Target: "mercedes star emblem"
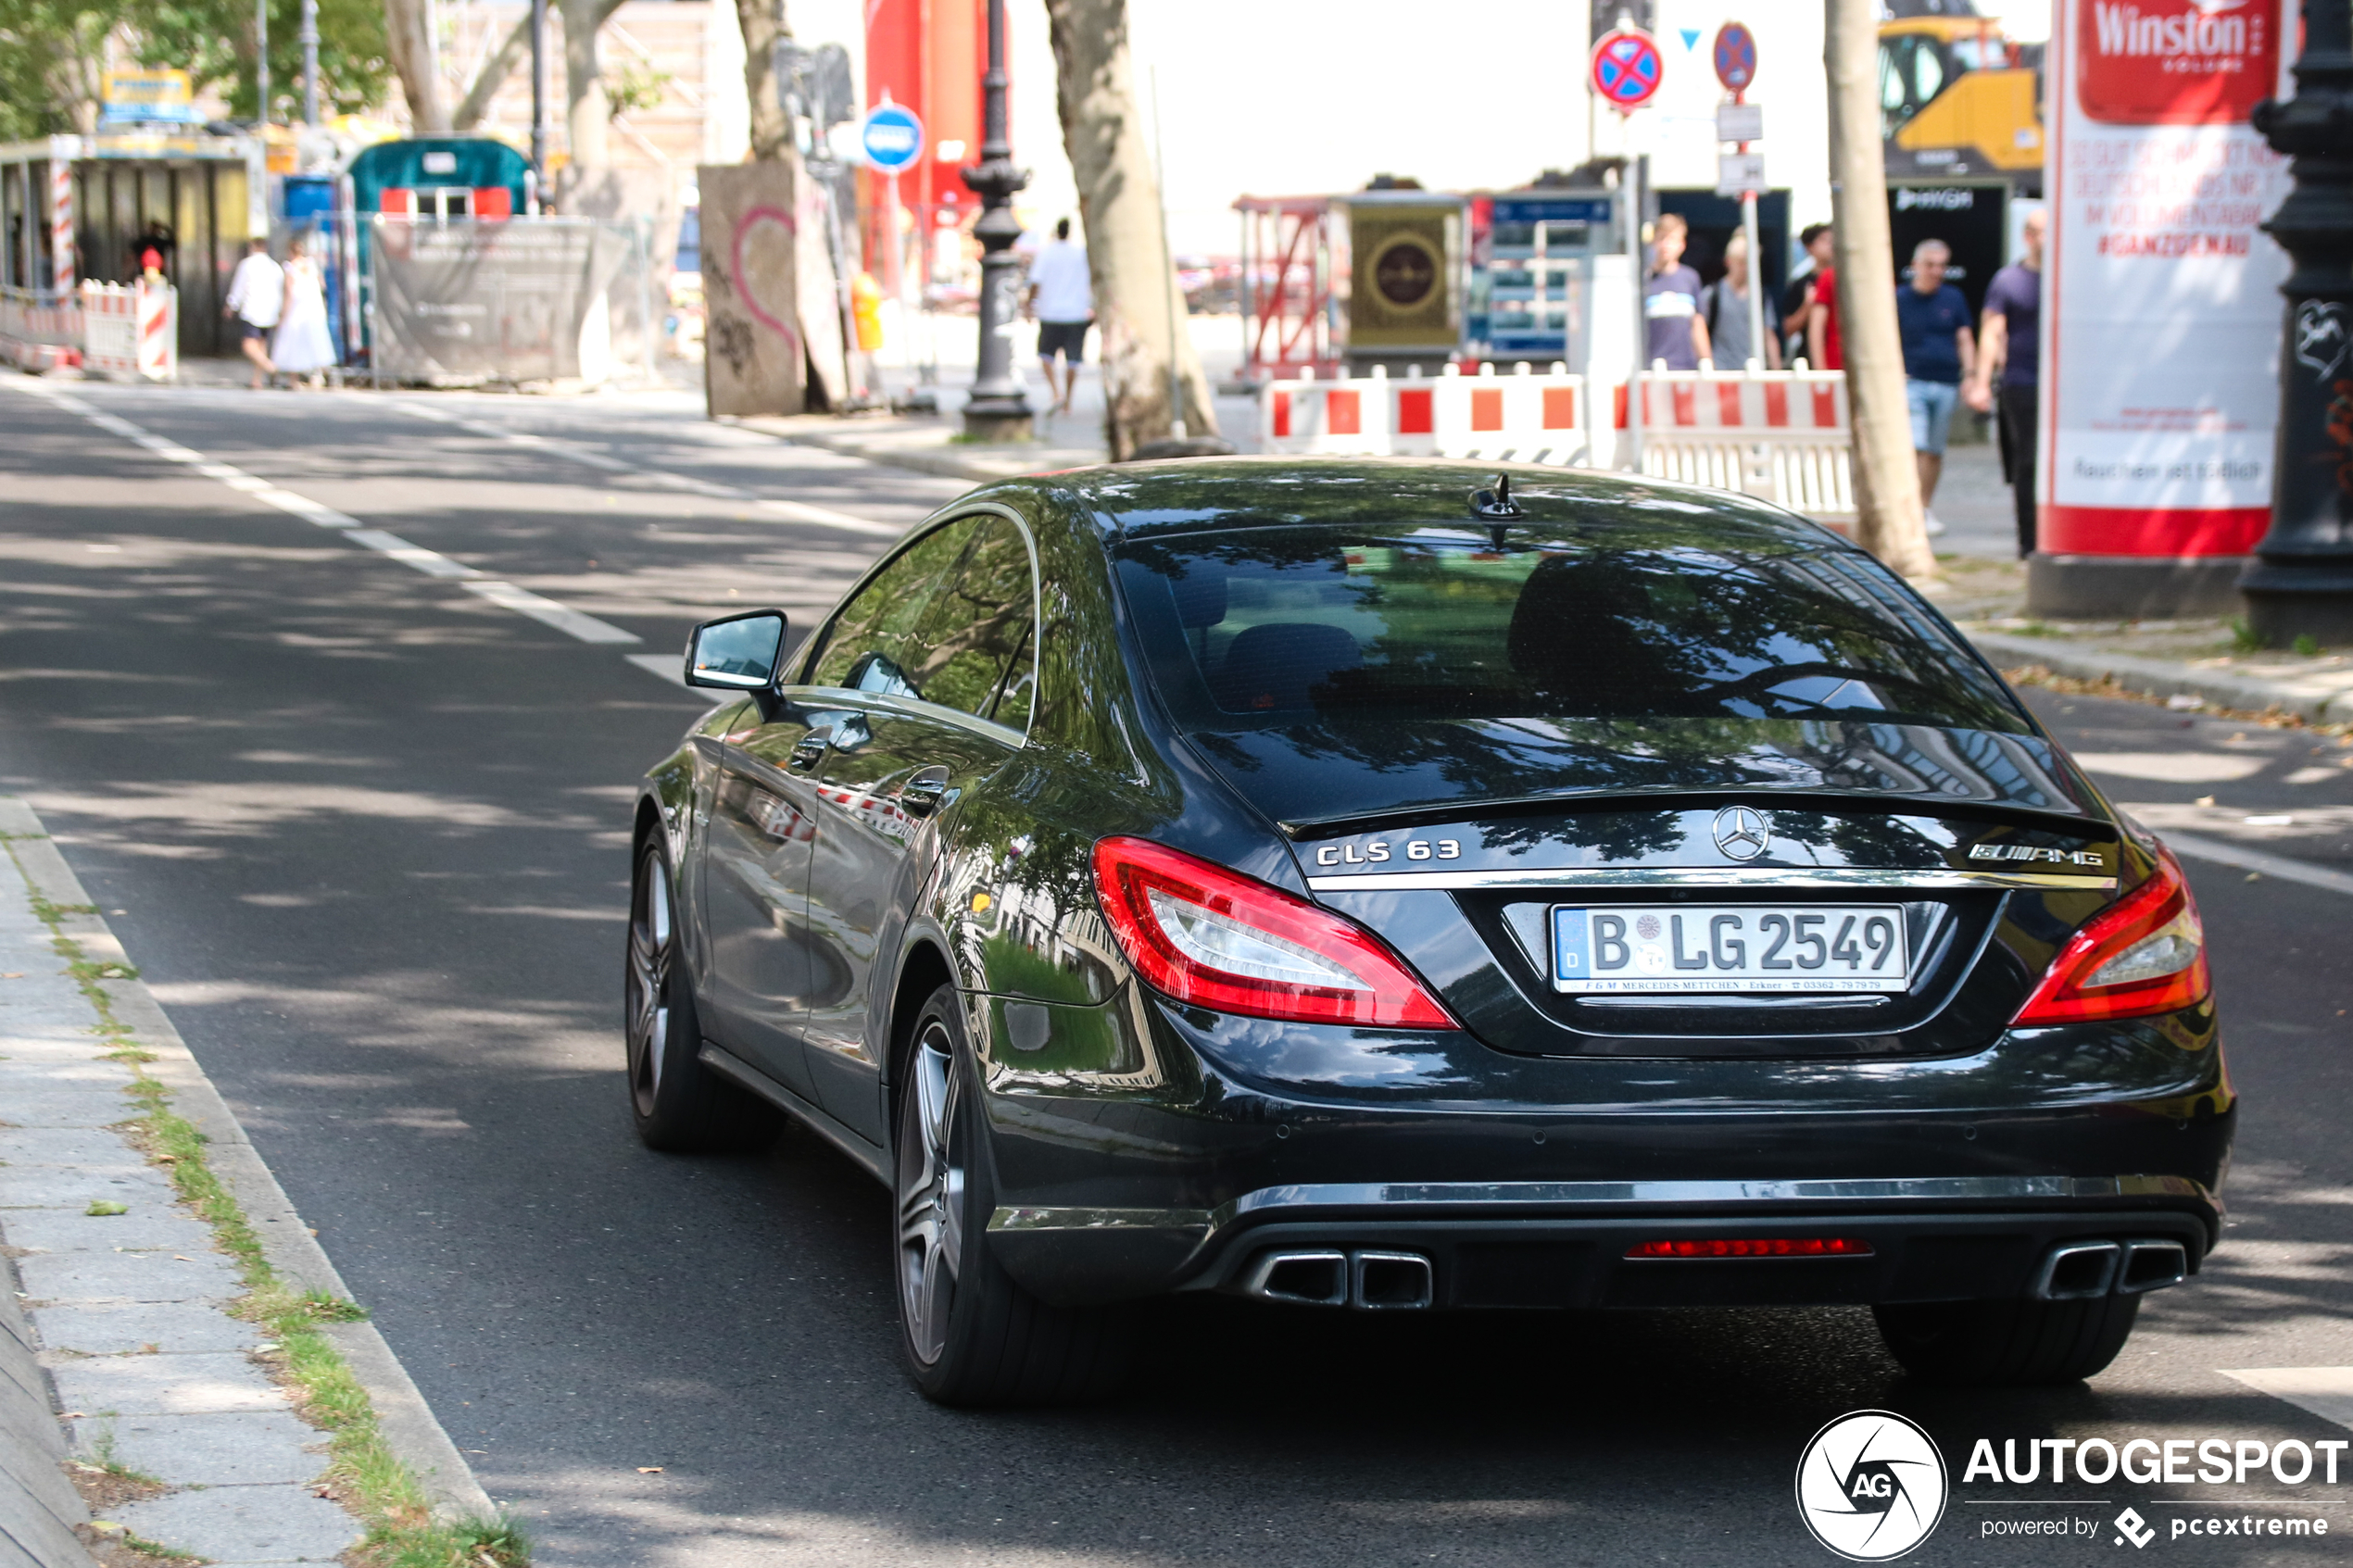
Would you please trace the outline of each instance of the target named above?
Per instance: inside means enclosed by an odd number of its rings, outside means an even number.
[[[1743,861],[1752,860],[1763,855],[1771,844],[1769,831],[1761,814],[1754,809],[1743,806],[1730,806],[1719,810],[1713,821],[1714,840],[1720,852],[1729,858]]]

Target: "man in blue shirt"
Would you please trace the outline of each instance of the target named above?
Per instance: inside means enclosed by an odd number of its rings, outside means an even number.
[[[1996,414],[2005,477],[2012,486],[2020,558],[2031,557],[2037,546],[2035,483],[2038,430],[2040,278],[2046,220],[2044,212],[2035,209],[2023,219],[2020,258],[1995,274],[1983,302],[1980,357],[1966,396],[1972,408]]]
[[[1907,401],[1924,508],[1931,501],[1939,480],[1950,426],[1963,380],[1973,375],[1975,353],[1968,304],[1960,291],[1945,282],[1951,253],[1944,242],[1929,238],[1915,248],[1910,284],[1897,290],[1897,311],[1906,380]],[[1928,531],[1932,534],[1944,531],[1930,511]]]

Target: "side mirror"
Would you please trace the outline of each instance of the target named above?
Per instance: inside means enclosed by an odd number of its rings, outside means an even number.
[[[687,685],[743,691],[773,689],[778,677],[787,618],[781,610],[761,608],[698,624],[690,635],[686,649],[684,678]]]

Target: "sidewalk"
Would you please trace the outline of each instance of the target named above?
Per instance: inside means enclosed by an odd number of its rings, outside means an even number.
[[[2241,647],[2228,618],[2155,621],[2046,621],[2025,615],[2025,570],[2017,560],[1982,556],[1941,555],[1942,580],[1928,589],[1929,596],[2004,671],[2040,670],[2052,675],[2164,700],[2173,707],[2281,714],[2310,724],[2353,724],[2353,656],[2327,651],[2310,655]]]
[[[119,1553],[159,1548],[228,1565],[338,1561],[387,1518],[385,1481],[353,1477],[357,1460],[411,1476],[409,1529],[432,1527],[426,1514],[488,1521],[496,1512],[374,1327],[349,1311],[346,1287],[143,983],[30,808],[0,797],[0,1271],[9,1299],[0,1311],[0,1561],[58,1568],[155,1559]],[[181,1199],[192,1169],[219,1179],[218,1197],[203,1218]],[[187,1127],[184,1155],[140,1147],[162,1123],[160,1107]],[[337,1374],[358,1410],[307,1420]]]

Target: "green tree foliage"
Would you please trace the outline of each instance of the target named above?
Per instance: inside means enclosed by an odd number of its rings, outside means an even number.
[[[246,0],[0,0],[0,141],[94,129],[110,35],[113,64],[184,68],[197,89],[222,88],[235,119],[253,119],[256,109],[256,15]],[[381,102],[391,75],[381,0],[318,0],[321,115],[361,110]],[[268,0],[273,117],[283,121],[298,114],[301,98],[300,0]]]
[[[59,132],[86,132],[94,127],[107,37],[124,19],[130,8],[122,0],[0,0],[0,140],[14,140]]]
[[[190,70],[199,88],[219,85],[231,104],[233,119],[250,119],[256,116],[255,7],[245,0],[167,0],[140,7],[141,54],[149,64],[180,66]],[[324,116],[363,110],[382,101],[391,76],[384,13],[380,0],[318,0],[321,114]],[[299,118],[301,96],[300,0],[269,0],[269,35],[272,119],[282,122]]]

